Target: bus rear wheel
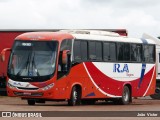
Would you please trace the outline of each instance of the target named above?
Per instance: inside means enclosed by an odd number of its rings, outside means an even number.
[[[124,86],[122,95],[122,99],[121,97],[119,102],[121,103],[119,104],[126,105],[130,103],[130,101],[131,96],[130,89],[127,87],[129,86]]]
[[[68,105],[72,106],[79,105],[80,105],[81,97],[81,93],[80,89],[77,88],[79,87],[74,86],[72,89],[70,99],[68,101]]]
[[[27,100],[29,106],[30,105],[35,105],[35,100]]]

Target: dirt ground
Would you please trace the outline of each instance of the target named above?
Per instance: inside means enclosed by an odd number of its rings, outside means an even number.
[[[112,112],[119,111],[125,111],[127,115],[128,112],[126,111],[160,111],[160,100],[154,100],[149,97],[146,97],[135,99],[134,98],[132,104],[128,105],[115,105],[114,103],[110,102],[99,101],[94,105],[87,105],[73,106],[69,106],[68,107],[67,102],[51,102],[51,101],[44,103],[46,104],[39,103],[34,106],[30,106],[28,105],[26,100],[21,100],[20,98],[0,96],[0,111],[37,111],[35,112],[42,111],[49,111],[47,112],[53,111],[51,112],[58,111],[62,112],[65,111],[114,111]],[[79,120],[82,118],[78,117],[63,117],[63,115],[58,117],[54,117],[55,119],[55,120],[59,119],[57,120],[69,119],[67,120],[75,119],[75,118]],[[136,117],[135,115],[136,119],[141,119],[141,118],[146,120],[155,119],[159,120],[159,117]],[[90,119],[94,120],[101,119],[106,119],[106,117],[85,117],[85,120],[89,120]],[[124,119],[123,117],[119,117],[115,116],[117,117],[109,117],[109,119]],[[45,119],[50,120],[51,118],[52,117],[48,117],[44,118],[38,118],[39,120],[43,120]],[[134,118],[130,117],[126,119],[132,120]],[[5,119],[12,119],[10,118],[2,118]],[[29,118],[31,120],[35,118]],[[0,120],[2,119],[1,117]],[[23,118],[26,119],[28,118]],[[18,119],[20,119],[19,117]]]

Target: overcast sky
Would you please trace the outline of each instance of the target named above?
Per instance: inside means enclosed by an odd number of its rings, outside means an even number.
[[[143,33],[147,33],[155,37],[160,36],[160,0],[0,0],[0,29],[62,29],[60,28],[68,29],[79,29],[77,28],[84,29],[82,28],[89,29],[127,29],[130,37],[141,37]]]

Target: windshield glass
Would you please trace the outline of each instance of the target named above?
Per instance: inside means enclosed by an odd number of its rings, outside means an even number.
[[[31,41],[16,41],[12,50],[8,69],[8,73],[11,75],[25,77],[29,77],[46,76],[51,75],[54,73],[56,60],[57,42],[53,41]]]

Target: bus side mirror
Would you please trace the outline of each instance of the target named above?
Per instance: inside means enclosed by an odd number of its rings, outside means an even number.
[[[11,51],[11,48],[6,48],[4,49],[3,49],[0,55],[2,63],[3,62],[5,61],[5,55],[7,51]]]
[[[65,64],[66,66],[68,58],[68,57],[70,50],[66,50],[62,51],[62,64]]]

